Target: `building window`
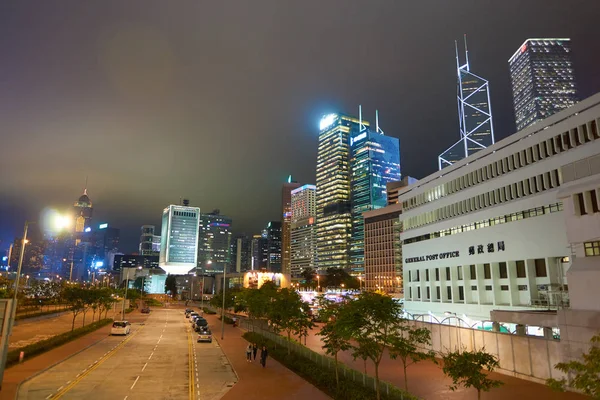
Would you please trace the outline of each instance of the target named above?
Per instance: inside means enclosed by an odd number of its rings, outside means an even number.
[[[463,266],[458,266],[457,269],[458,280],[463,280],[462,267]]]
[[[464,288],[463,286],[459,286],[458,288],[459,294],[459,300],[464,301]]]
[[[589,256],[599,256],[600,254],[600,243],[599,241],[596,241],[592,242],[585,242],[584,245],[585,253],[586,257]]]
[[[491,269],[490,264],[484,264],[484,279],[491,279]]]
[[[576,195],[579,214],[580,215],[585,215],[587,214],[585,206],[583,193],[577,193]]]
[[[435,277],[436,281],[439,281],[440,279],[439,268],[435,268]]]
[[[441,296],[441,291],[439,286],[437,286],[436,289],[436,300],[440,300]]]
[[[477,287],[478,286],[474,285],[472,286],[471,287],[472,292],[473,291],[477,291]]]
[[[470,279],[476,279],[476,265],[470,265]]]
[[[500,287],[501,291],[507,291],[509,290],[509,286],[507,285],[501,285]]]
[[[518,290],[521,291],[526,291],[528,290],[528,286],[526,285],[518,285]]]
[[[416,277],[415,281],[418,282],[420,281],[420,271],[418,270],[416,270]]]
[[[449,285],[447,288],[447,296],[448,300],[451,300],[452,298],[452,289]]]
[[[446,267],[446,280],[449,281],[451,280],[450,271],[450,267]]]
[[[525,261],[521,260],[517,261],[516,262],[517,278],[526,278],[526,272]]]
[[[412,287],[409,287],[409,298],[412,299]]]
[[[547,272],[545,259],[535,259],[535,269],[536,277],[547,277]]]
[[[412,271],[409,270],[408,273],[409,282],[412,282]]]
[[[427,287],[426,290],[426,299],[429,300],[430,300],[430,287]]]
[[[505,279],[508,278],[507,270],[507,266],[506,262],[500,262],[499,265],[499,271],[500,277],[501,279]]]
[[[426,271],[426,281],[429,282],[429,269],[424,270]]]
[[[419,287],[417,287],[417,299],[420,299],[421,297],[421,288]]]
[[[490,285],[486,285],[485,288],[486,291],[492,291],[492,286]]]

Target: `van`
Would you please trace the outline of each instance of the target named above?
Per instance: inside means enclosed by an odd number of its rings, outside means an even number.
[[[127,321],[115,321],[112,326],[110,334],[113,335],[127,335],[131,332],[130,323]]]

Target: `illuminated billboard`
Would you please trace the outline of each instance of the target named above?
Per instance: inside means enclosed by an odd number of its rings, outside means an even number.
[[[284,288],[288,287],[291,279],[289,274],[275,273],[271,272],[267,272],[249,271],[244,276],[244,282],[243,286],[247,288],[257,289],[261,287],[264,283],[271,281],[278,287]]]

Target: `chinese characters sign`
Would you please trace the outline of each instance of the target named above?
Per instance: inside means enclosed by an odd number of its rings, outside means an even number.
[[[505,246],[504,241],[499,241],[496,243],[489,243],[485,246],[481,244],[474,246],[470,246],[469,249],[469,255],[481,254],[488,253],[492,253],[496,251],[505,251]]]

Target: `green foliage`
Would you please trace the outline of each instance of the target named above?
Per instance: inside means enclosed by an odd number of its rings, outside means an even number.
[[[78,328],[72,331],[61,334],[20,348],[9,351],[7,355],[7,366],[11,366],[19,362],[20,352],[23,351],[26,358],[30,358],[48,351],[78,338],[96,330],[113,322],[113,319],[103,319],[84,327]]]
[[[163,305],[163,303],[153,298],[149,297],[146,297],[143,299],[147,307],[162,307]]]
[[[284,349],[276,346],[274,342],[254,332],[246,332],[243,337],[251,343],[257,343],[261,348],[263,344],[269,349],[269,356],[281,363],[289,369],[303,378],[332,398],[336,400],[372,400],[374,396],[374,389],[353,381],[351,375],[346,378],[342,376],[339,377],[339,386],[337,385],[334,371],[315,362],[299,354],[293,352],[289,353]],[[416,398],[405,392],[390,386],[390,395],[382,394],[381,398],[385,400],[416,400]]]
[[[452,379],[453,383],[449,388],[454,391],[461,385],[467,388],[476,388],[478,395],[478,399],[480,399],[482,391],[489,391],[494,388],[501,386],[503,382],[488,378],[488,375],[482,370],[492,371],[499,366],[498,361],[495,356],[485,352],[485,349],[471,352],[468,351],[457,352],[451,352],[443,356],[443,372]]]
[[[310,286],[314,283],[316,282],[316,271],[312,268],[306,268],[302,271],[301,276],[304,280],[304,285],[306,286]]]
[[[590,339],[591,345],[589,352],[582,354],[583,361],[576,360],[564,363],[555,364],[555,368],[566,374],[570,374],[572,378],[569,384],[564,378],[560,380],[551,379],[547,380],[547,384],[553,389],[559,391],[564,391],[568,383],[570,387],[580,390],[595,399],[600,399],[600,335],[596,335]]]
[[[323,307],[321,313],[327,321],[318,334],[323,337],[323,344],[322,348],[326,350],[326,354],[333,356],[335,363],[335,375],[337,387],[339,388],[338,353],[341,351],[345,351],[351,349],[350,340],[351,336],[348,331],[337,326],[338,322],[338,318],[337,318],[340,308],[337,304],[322,298],[318,300],[320,304]]]
[[[408,390],[407,367],[420,361],[428,359],[436,363],[434,351],[422,352],[418,348],[422,346],[431,345],[431,332],[425,328],[414,328],[410,326],[408,321],[403,320],[403,324],[399,326],[400,330],[402,334],[391,338],[390,357],[393,359],[400,358],[403,365],[404,378],[405,382],[405,389]]]
[[[230,317],[226,315],[224,317],[226,325],[227,324],[231,324],[229,325],[233,324],[233,319]],[[218,316],[218,320],[221,320],[222,319],[221,316]]]
[[[267,315],[273,326],[276,331],[286,331],[288,341],[290,341],[292,332],[296,332],[299,334],[306,334],[308,329],[312,327],[312,323],[309,318],[308,313],[309,308],[307,303],[303,302],[297,291],[286,288],[283,288],[278,292],[270,303],[267,311]]]
[[[166,279],[165,280],[165,293],[170,295],[173,299],[177,297],[177,285],[176,276],[174,275],[168,275]]]
[[[360,282],[355,278],[349,275],[349,274],[345,269],[341,268],[328,268],[325,276],[323,276],[322,283],[321,287],[334,287],[339,288],[343,283],[345,288],[352,288],[354,289],[359,288]]]
[[[209,314],[207,315],[212,315],[216,314],[216,311],[214,311],[206,307],[203,308],[204,313]]]

